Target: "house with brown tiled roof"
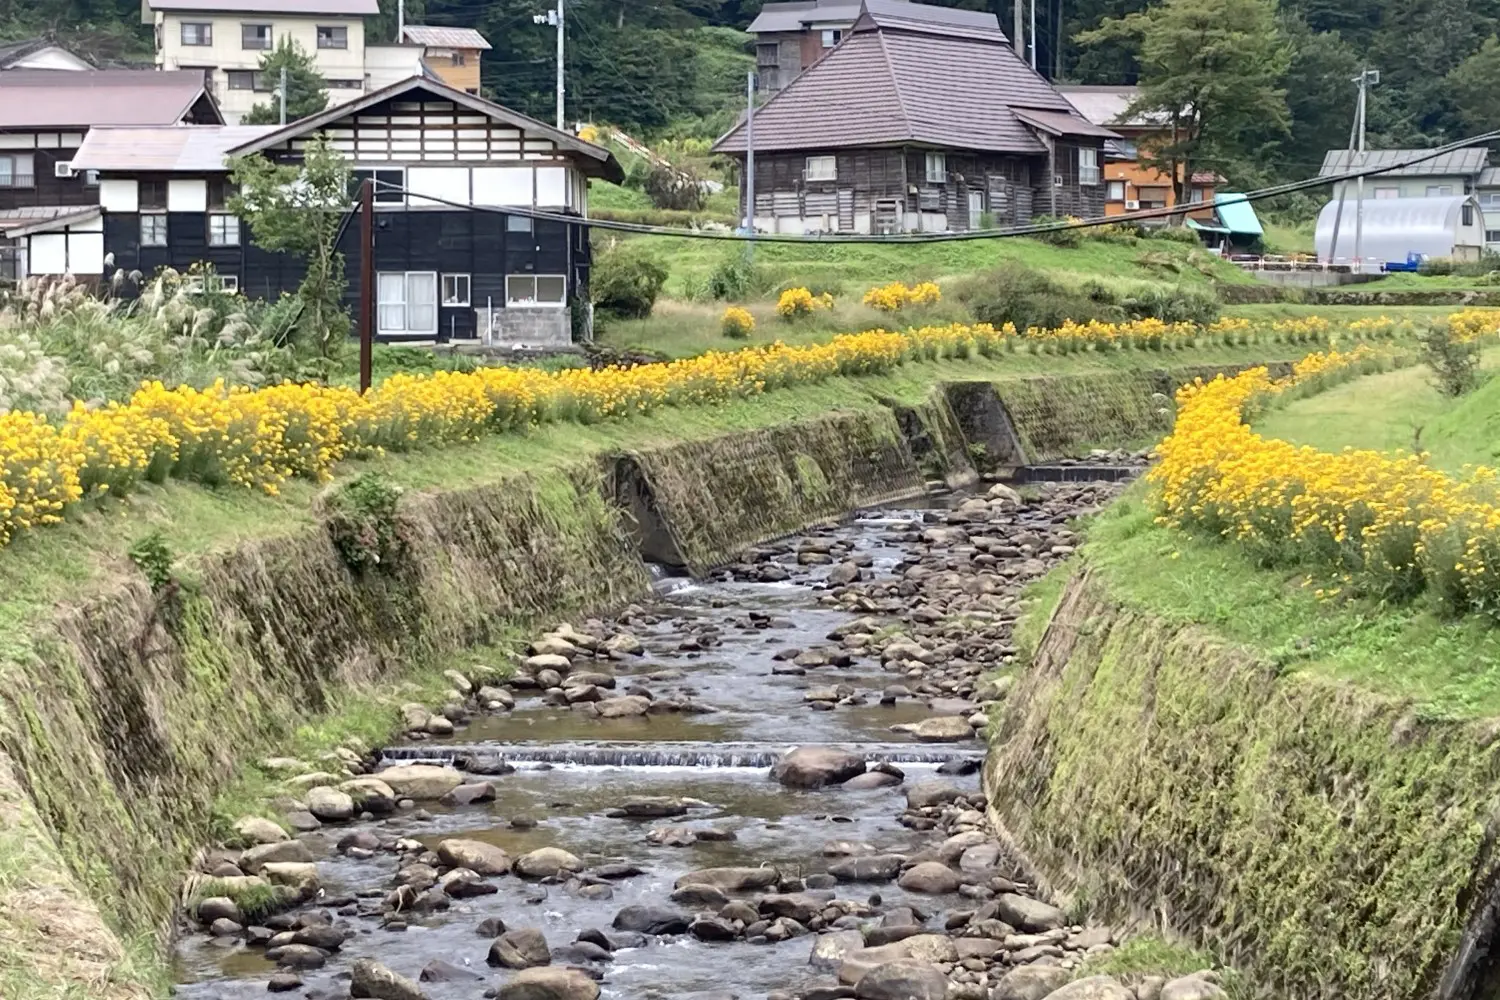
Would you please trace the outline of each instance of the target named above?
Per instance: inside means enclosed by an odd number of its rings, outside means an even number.
[[[960,231],[1023,224],[1040,215],[1096,216],[1103,213],[1103,146],[1117,134],[1084,118],[1055,88],[1016,56],[993,14],[966,12],[955,18],[911,17],[912,4],[891,0],[865,0],[854,25],[829,52],[718,141],[713,149],[744,162],[753,141],[755,168],[754,225],[761,231],[787,233],[843,232],[863,233]]]

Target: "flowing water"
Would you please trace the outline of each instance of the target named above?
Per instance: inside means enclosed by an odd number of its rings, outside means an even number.
[[[448,762],[465,753],[501,754],[517,770],[493,780],[497,794],[493,802],[454,808],[432,805],[371,822],[326,828],[305,838],[317,859],[325,903],[342,901],[353,934],[325,968],[304,973],[303,997],[346,997],[350,959],[368,956],[413,979],[435,958],[482,976],[469,982],[423,982],[430,1000],[475,1000],[511,974],[485,966],[490,939],[475,932],[483,918],[499,916],[510,927],[538,927],[555,950],[588,928],[609,928],[615,912],[632,903],[664,904],[679,874],[706,867],[770,865],[801,878],[827,870],[826,845],[837,840],[869,845],[881,853],[912,853],[933,844],[934,833],[914,831],[896,822],[905,805],[902,789],[792,791],[768,779],[766,768],[791,746],[834,743],[900,766],[909,785],[956,761],[977,762],[983,751],[978,740],[926,745],[891,727],[931,717],[924,698],[880,704],[881,691],[904,678],[882,670],[878,658],[862,658],[848,666],[811,668],[803,675],[775,672],[787,650],[829,646],[827,635],[856,616],[827,605],[826,568],[793,569],[791,581],[770,583],[658,578],[655,596],[624,619],[647,653],[616,665],[617,694],[640,683],[656,697],[688,701],[714,710],[605,720],[544,703],[536,690],[520,691],[514,712],[476,717],[453,738],[389,747],[387,760]],[[592,869],[609,862],[633,862],[644,874],[611,882],[607,899],[579,886],[493,878],[499,893],[454,901],[448,911],[413,918],[404,930],[385,930],[378,919],[355,915],[356,897],[377,898],[389,889],[396,864],[389,854],[353,861],[334,850],[339,837],[361,827],[433,845],[458,835],[497,844],[514,857],[544,845],[570,850]],[[810,937],[777,943],[706,943],[682,934],[615,952],[600,985],[609,998],[757,998],[807,982]],[[192,934],[178,946],[179,997],[200,1000],[264,996],[275,965],[241,939]],[[934,512],[915,509],[869,512],[819,534],[877,578],[888,577],[912,554],[912,528]],[[683,818],[644,820],[608,819],[605,811],[634,796],[685,796],[705,803]],[[733,839],[675,847],[648,843],[646,831],[662,825],[732,830]],[[844,684],[865,702],[820,712],[803,700],[810,686]],[[863,900],[877,891],[886,908],[905,896],[895,885],[841,885],[838,897]],[[940,928],[941,910],[968,902],[956,897],[924,897],[920,905]],[[946,778],[965,790],[978,788],[971,768],[968,776]]]

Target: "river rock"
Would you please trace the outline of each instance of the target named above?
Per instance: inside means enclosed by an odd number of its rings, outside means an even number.
[[[498,893],[498,887],[491,883],[485,881],[475,872],[466,868],[454,868],[440,877],[438,884],[447,896],[456,899],[462,899]]]
[[[1058,966],[1034,964],[1016,967],[1007,972],[996,985],[991,996],[991,1000],[1042,1000],[1068,983],[1072,975],[1071,971]]]
[[[374,1000],[427,1000],[426,995],[416,983],[371,959],[357,959],[351,967],[350,996],[354,998],[370,998]]]
[[[435,714],[429,717],[424,727],[424,731],[431,735],[438,736],[451,736],[455,730],[455,725],[448,716],[440,714]]]
[[[293,839],[279,842],[255,846],[245,851],[241,856],[239,866],[242,870],[251,875],[258,874],[265,865],[279,862],[310,863],[314,860],[311,851],[305,843]]]
[[[1013,893],[1003,893],[995,899],[996,914],[999,919],[1023,931],[1030,932],[1043,932],[1062,927],[1066,922],[1066,916],[1061,910],[1043,902]]]
[[[908,787],[906,794],[908,807],[918,809],[950,803],[958,799],[962,795],[956,787],[946,782],[938,781],[924,781]]]
[[[842,784],[842,788],[855,790],[866,789],[872,789],[896,786],[902,783],[902,778],[884,771],[871,770],[855,776]]]
[[[834,747],[799,747],[784,755],[771,769],[770,776],[786,787],[811,789],[840,784],[865,771],[865,759],[859,755]]]
[[[814,940],[808,963],[815,971],[836,972],[842,962],[849,954],[864,948],[865,942],[862,934],[856,930],[841,930],[818,935]]]
[[[328,955],[322,950],[312,946],[295,944],[286,944],[275,948],[268,949],[265,954],[268,960],[287,968],[303,970],[320,969],[326,962]]]
[[[966,718],[959,716],[936,716],[905,727],[919,742],[954,742],[973,738],[974,730]]]
[[[1023,507],[1024,503],[1022,496],[1013,488],[1003,483],[995,483],[988,491],[987,498],[993,502],[992,506],[997,506],[1003,509]]]
[[[231,898],[221,897],[208,897],[198,902],[196,909],[196,917],[199,922],[205,924],[211,924],[221,919],[226,919],[239,924],[245,923],[240,908]]]
[[[1196,974],[1171,980],[1163,986],[1159,995],[1159,1000],[1225,1000],[1227,994],[1221,987]]]
[[[574,969],[552,968],[532,968],[521,971],[499,989],[498,1000],[598,1000],[600,993],[598,985],[585,973]]]
[[[380,772],[378,776],[393,792],[398,797],[421,801],[437,801],[464,782],[462,774],[454,768],[422,764],[396,765]]]
[[[696,870],[685,873],[676,880],[675,887],[680,888],[690,885],[709,885],[726,892],[759,891],[775,886],[781,877],[775,868],[726,867]]]
[[[397,797],[392,789],[382,780],[369,776],[360,776],[337,785],[338,790],[350,796],[358,810],[370,812],[377,815],[385,815],[395,810]]]
[[[901,875],[897,882],[900,887],[909,891],[927,894],[940,895],[957,891],[960,881],[959,876],[946,866],[938,862],[924,862],[916,865]]]
[[[905,859],[902,855],[887,854],[852,857],[836,862],[828,867],[828,873],[841,881],[848,882],[888,882],[896,878]]]
[[[611,925],[617,930],[637,932],[650,935],[660,935],[679,934],[686,931],[690,922],[686,914],[674,908],[656,905],[634,905],[626,907],[617,913]]]
[[[513,867],[516,874],[530,878],[546,878],[554,876],[561,872],[578,872],[584,868],[584,863],[574,855],[564,850],[553,847],[543,847],[517,858]]]
[[[482,876],[496,876],[505,874],[511,870],[511,860],[502,848],[482,841],[456,838],[442,840],[437,846],[436,853],[439,861],[448,867],[468,869]]]
[[[489,964],[514,969],[523,969],[551,964],[551,954],[542,931],[532,928],[519,928],[507,931],[492,942],[487,960]]]
[[[669,896],[671,903],[694,909],[711,909],[717,911],[729,903],[729,897],[717,887],[706,884],[690,884],[674,890]]]
[[[482,686],[476,696],[479,703],[487,709],[494,710],[509,710],[515,707],[515,696],[507,689],[495,686]]]
[[[993,843],[983,843],[966,848],[960,857],[958,863],[960,870],[968,872],[979,872],[986,871],[996,866],[1002,856],[1000,845]]]
[[[952,939],[940,934],[926,933],[911,936],[893,943],[851,951],[845,957],[838,970],[839,981],[852,985],[873,968],[887,963],[908,960],[934,964],[955,963],[959,960],[957,948]]]
[[[208,932],[215,937],[234,937],[240,935],[245,930],[240,923],[223,917],[211,921]]]
[[[418,978],[420,982],[452,983],[471,983],[483,981],[485,977],[481,974],[470,969],[439,959],[433,959],[421,971]]]
[[[855,997],[859,1000],[945,1000],[948,992],[948,978],[935,966],[924,962],[905,960],[876,966],[860,978],[855,987]]]
[[[273,844],[287,841],[290,837],[279,825],[269,819],[253,816],[245,816],[236,822],[234,831],[240,842],[252,846]]]
[[[608,699],[597,702],[596,708],[600,718],[619,718],[645,715],[651,707],[651,701],[646,697],[639,695],[626,695]]]
[[[738,935],[734,926],[728,921],[718,917],[710,916],[704,916],[696,919],[688,926],[687,932],[698,940],[714,942],[724,942],[734,940]]]
[[[268,992],[273,993],[291,992],[302,989],[304,982],[301,977],[294,973],[288,972],[282,972],[273,975],[269,978],[266,988]]]
[[[496,792],[494,785],[488,782],[470,782],[458,786],[444,796],[440,800],[442,804],[452,807],[462,806],[491,801],[495,800]]]
[[[309,898],[318,891],[320,883],[316,864],[309,862],[268,862],[260,867],[260,875],[274,886],[285,886],[296,890],[304,899]]]
[[[686,814],[692,806],[705,804],[692,800],[688,800],[676,797],[654,796],[644,796],[628,799],[619,806],[609,811],[609,815],[619,817],[642,818],[667,818]]]
[[[1073,981],[1048,994],[1046,1000],[1134,1000],[1134,993],[1111,976],[1095,976]]]
[[[524,661],[524,666],[529,673],[538,676],[544,671],[554,671],[560,675],[565,675],[571,668],[571,662],[569,658],[560,654],[550,653],[545,653],[527,657]]]
[[[355,815],[355,802],[350,795],[331,787],[319,787],[310,790],[306,797],[307,810],[323,822],[346,822]]]

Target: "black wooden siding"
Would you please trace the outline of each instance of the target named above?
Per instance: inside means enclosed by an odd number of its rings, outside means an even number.
[[[496,309],[505,307],[505,277],[509,274],[561,274],[567,276],[571,297],[586,296],[591,259],[586,225],[535,219],[532,232],[508,231],[509,216],[498,212],[426,209],[377,211],[375,239],[377,271],[431,271],[472,276],[470,306],[439,309],[439,336],[463,338],[475,336],[475,309],[484,307],[489,297]],[[272,301],[283,292],[295,292],[306,271],[303,261],[291,255],[267,252],[255,247],[249,225],[241,223],[241,246],[208,246],[208,213],[168,213],[168,246],[141,246],[139,213],[106,213],[104,224],[105,253],[114,253],[114,268],[150,275],[164,266],[183,272],[197,262],[211,262],[218,274],[238,276],[242,295]],[[353,217],[339,245],[346,262],[346,300],[352,311],[357,304],[360,274],[359,219]]]
[[[82,174],[69,178],[55,177],[55,163],[70,162],[77,152],[77,147],[58,149],[34,149],[0,150],[4,154],[29,154],[33,156],[34,183],[32,187],[0,187],[0,210],[45,206],[86,206],[99,204],[99,189],[97,185],[87,185]]]

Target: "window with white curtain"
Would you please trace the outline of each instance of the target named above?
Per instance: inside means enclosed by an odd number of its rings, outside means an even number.
[[[377,327],[380,334],[413,335],[437,333],[438,307],[438,275],[434,272],[380,272],[377,279]]]
[[[508,275],[506,279],[507,306],[550,307],[560,307],[566,304],[566,279],[560,275]]]
[[[1079,185],[1098,185],[1101,180],[1098,157],[1099,149],[1090,147],[1080,147],[1079,152]]]
[[[831,155],[824,156],[811,156],[806,158],[805,169],[805,181],[831,181],[836,180],[836,157]]]

